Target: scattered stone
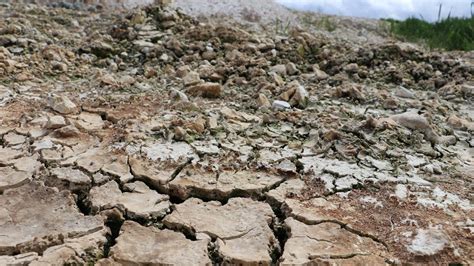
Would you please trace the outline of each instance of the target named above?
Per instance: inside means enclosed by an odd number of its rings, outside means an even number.
[[[201,81],[199,73],[192,71],[185,76],[184,75],[183,81],[185,86],[192,86],[200,83]]]
[[[172,89],[170,94],[170,98],[175,101],[182,102],[189,102],[189,100],[185,93],[182,92],[175,89]]]
[[[77,113],[79,109],[78,108],[67,96],[61,96],[59,97],[54,97],[50,98],[50,107],[55,111],[61,114],[70,114]]]
[[[275,100],[272,105],[272,109],[273,108],[277,110],[282,110],[291,108],[291,106],[288,102],[284,101]]]
[[[175,127],[174,130],[174,136],[175,140],[180,141],[185,140],[186,136],[187,135],[186,130],[185,130],[181,127]]]
[[[286,76],[287,74],[287,69],[285,65],[275,65],[270,68],[270,72],[272,72],[278,74],[282,76]]]
[[[258,97],[257,102],[258,100],[258,105],[259,107],[263,107],[270,108],[272,106],[270,102],[267,97],[263,94],[259,94]]]
[[[56,129],[60,128],[64,126],[66,126],[66,121],[63,116],[58,115],[54,116],[48,117],[47,128],[50,129]]]
[[[187,90],[188,93],[193,96],[200,96],[206,98],[218,98],[223,94],[222,90],[223,90],[221,85],[217,83],[208,83],[192,86]]]
[[[286,73],[288,73],[290,75],[294,75],[298,73],[299,71],[295,64],[293,63],[289,63],[285,65],[286,69]]]
[[[187,239],[183,234],[169,230],[159,230],[154,227],[145,227],[131,221],[125,221],[121,228],[119,236],[116,240],[117,243],[111,248],[110,255],[113,263],[126,264],[161,265],[210,265],[211,262],[208,256],[207,247],[208,249],[209,239],[201,239],[194,241]]]
[[[76,118],[78,119],[74,121],[74,124],[78,129],[90,132],[96,131],[103,128],[104,124],[104,122],[101,116],[97,114],[85,112],[83,112]]]
[[[298,84],[295,88],[295,91],[290,100],[290,105],[302,108],[304,108],[308,105],[309,95],[309,94],[303,86],[299,85]]]
[[[344,66],[343,70],[349,73],[357,73],[359,69],[359,67],[357,63],[351,63],[349,64],[345,66]]]
[[[414,112],[407,112],[405,113],[391,116],[390,118],[402,126],[415,130],[430,130],[431,128],[430,124],[426,118]]]
[[[395,95],[402,98],[413,99],[417,98],[416,97],[416,96],[413,92],[402,86],[401,86],[396,90]]]

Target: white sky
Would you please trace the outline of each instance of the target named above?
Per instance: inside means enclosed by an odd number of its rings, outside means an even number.
[[[290,7],[307,10],[314,10],[332,14],[354,16],[377,18],[385,18],[389,17],[397,19],[401,19],[413,16],[420,18],[420,14],[425,19],[433,21],[437,19],[438,15],[439,3],[443,4],[442,16],[447,17],[450,11],[452,16],[470,16],[470,12],[471,0],[275,0]]]

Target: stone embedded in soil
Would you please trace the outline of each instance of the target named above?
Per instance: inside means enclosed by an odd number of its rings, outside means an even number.
[[[45,187],[41,182],[32,182],[21,187],[7,190],[0,197],[0,255],[10,255],[18,253],[31,252],[42,252],[51,246],[63,244],[70,239],[82,237],[105,229],[103,219],[99,216],[84,216],[79,210],[73,197],[70,192],[66,191],[58,192],[56,188]]]
[[[408,251],[414,254],[421,256],[431,256],[436,254],[442,251],[449,242],[447,235],[441,230],[433,228],[429,229],[418,229],[416,236],[412,239],[411,243],[407,247]]]
[[[111,248],[110,255],[111,264],[134,265],[211,265],[207,250],[209,242],[207,239],[192,241],[188,239],[181,233],[169,230],[162,230],[152,227],[145,227],[131,221],[125,221],[121,228],[119,237],[116,239],[117,243]]]
[[[285,101],[275,100],[272,105],[273,108],[277,110],[280,110],[287,109],[291,108],[291,105],[287,102]]]
[[[269,226],[275,218],[273,211],[268,204],[251,200],[246,198],[231,198],[225,206],[218,202],[204,202],[199,199],[193,198],[175,206],[176,210],[165,218],[163,221],[168,228],[178,229],[195,234],[204,233],[213,238],[217,238],[217,246],[218,252],[224,263],[235,264],[255,265],[260,264],[268,265],[272,263],[271,253],[279,248],[278,242]]]
[[[163,217],[169,211],[170,207],[169,196],[160,194],[149,188],[142,182],[136,182],[127,184],[123,187],[128,191],[123,193],[115,181],[111,181],[101,186],[92,188],[89,194],[88,200],[90,204],[91,209],[94,213],[108,209],[117,208],[123,211],[128,217],[132,219],[149,220]]]
[[[370,238],[362,237],[343,228],[338,224],[329,222],[313,225],[307,225],[292,218],[288,218],[285,223],[289,233],[289,238],[286,242],[283,255],[281,259],[283,265],[322,264],[339,265],[343,264],[352,265],[360,265],[364,264],[373,265],[385,265],[384,252],[384,247]]]
[[[79,129],[82,130],[89,132],[95,131],[100,129],[104,126],[104,122],[99,114],[90,113],[86,112],[82,112],[74,121],[75,126]]]
[[[217,83],[212,83],[208,82],[190,87],[187,91],[187,93],[193,96],[200,96],[206,98],[217,98],[221,96],[223,92],[223,89],[221,85]]]
[[[47,128],[50,129],[57,129],[67,125],[66,121],[63,116],[57,115],[54,116],[48,117],[48,121],[46,125]]]
[[[209,172],[202,170],[191,168],[185,168],[175,179],[168,184],[169,189],[172,194],[184,199],[191,197],[196,197],[217,200],[223,200],[232,196],[256,196],[269,190],[283,181],[286,177],[263,172],[239,171],[225,171],[218,173]]]
[[[430,130],[431,128],[430,124],[426,118],[414,112],[408,112],[404,113],[391,116],[390,118],[402,126],[406,127],[413,130]]]
[[[61,114],[70,114],[78,112],[79,109],[76,104],[75,104],[66,96],[58,96],[60,97],[55,97],[50,99],[50,107],[55,111]]]

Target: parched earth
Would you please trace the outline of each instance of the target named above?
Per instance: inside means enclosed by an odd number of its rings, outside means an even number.
[[[308,33],[299,28],[282,35],[272,31],[253,31],[231,21],[227,24],[199,21],[169,7],[155,6],[127,11],[74,10],[33,5],[0,3],[0,22],[0,265],[96,264],[101,265],[193,265],[228,264],[251,265],[353,265],[474,263],[473,179],[474,167],[474,71],[472,54],[456,52],[430,52],[410,44],[389,41],[372,44],[341,42],[327,34]]]

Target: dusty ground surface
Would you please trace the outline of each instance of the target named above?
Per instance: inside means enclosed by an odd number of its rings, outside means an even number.
[[[101,265],[130,264],[150,265],[165,264],[188,265],[194,264],[293,265],[314,264],[353,265],[474,263],[473,181],[474,159],[474,92],[472,54],[428,52],[413,45],[388,41],[370,43],[341,41],[332,34],[296,29],[280,31],[254,31],[232,22],[224,24],[207,19],[205,23],[169,8],[157,6],[129,11],[78,10],[31,5],[0,4],[0,125],[0,265],[96,264]]]

